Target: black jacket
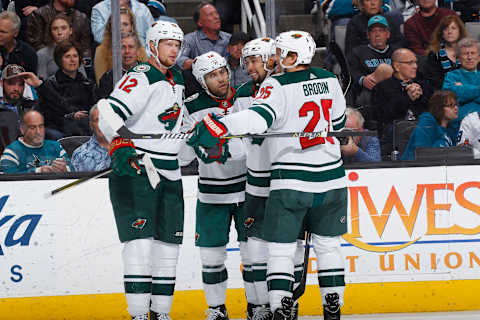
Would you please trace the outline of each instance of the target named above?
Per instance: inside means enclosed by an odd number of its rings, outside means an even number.
[[[11,64],[16,64],[21,66],[27,71],[35,73],[37,72],[37,67],[38,63],[36,51],[27,43],[17,39],[16,41],[16,45],[12,52],[8,53],[4,47],[0,47],[0,53],[3,59],[2,70],[6,65]]]
[[[44,115],[46,126],[65,132],[65,116],[80,110],[89,110],[96,103],[95,88],[95,83],[88,79],[78,72],[75,80],[68,76],[60,69],[56,73],[43,82],[40,86],[36,88],[40,99],[40,107]]]

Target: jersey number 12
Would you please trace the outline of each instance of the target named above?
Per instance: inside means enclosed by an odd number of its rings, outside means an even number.
[[[321,113],[323,114],[323,118],[327,121],[329,132],[330,130],[330,115],[329,111],[332,106],[332,99],[322,99],[320,101],[321,107],[316,103],[312,101],[307,102],[303,104],[299,111],[299,117],[307,117],[309,112],[313,112],[313,115],[304,130],[304,132],[313,132],[316,126],[321,118]],[[313,138],[305,137],[300,137],[300,144],[303,150],[304,149],[320,144],[325,144],[325,140],[334,145],[333,137],[326,137],[328,138],[320,137]]]

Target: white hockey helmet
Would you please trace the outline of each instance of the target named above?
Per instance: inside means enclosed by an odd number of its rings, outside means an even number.
[[[231,73],[227,63],[226,59],[214,51],[210,51],[195,58],[192,65],[192,72],[197,81],[201,84],[202,88],[210,95],[215,97],[209,90],[206,84],[205,80],[205,76],[209,73],[222,67],[226,67],[228,73],[230,78]]]
[[[156,21],[148,30],[146,36],[146,53],[150,58],[153,54],[150,49],[150,41],[153,42],[155,48],[157,48],[159,42],[163,39],[171,39],[180,41],[181,45],[179,52],[180,54],[183,43],[184,34],[180,27],[176,23],[164,21]],[[154,58],[158,61],[158,56]],[[156,62],[161,65],[159,61]]]
[[[272,71],[267,68],[267,64],[268,60],[271,56],[276,54],[275,47],[275,42],[272,38],[264,37],[262,38],[258,38],[247,42],[242,50],[242,56],[241,60],[242,66],[246,64],[244,59],[250,56],[260,56],[264,64],[264,69],[267,71]]]
[[[316,46],[315,42],[312,37],[308,32],[302,31],[289,31],[281,33],[276,39],[275,42],[275,47],[281,49],[280,59],[280,63],[283,68],[290,68],[294,67],[299,64],[310,64],[312,59],[315,54]],[[297,54],[297,59],[295,64],[291,66],[286,67],[283,65],[283,61],[287,56],[288,52],[293,52]]]

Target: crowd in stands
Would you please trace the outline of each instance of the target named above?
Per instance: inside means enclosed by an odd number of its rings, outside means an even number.
[[[355,130],[377,130],[378,137],[359,137],[347,139],[341,147],[345,162],[373,162],[390,159],[392,152],[399,151],[395,141],[396,124],[403,121],[412,121],[416,124],[407,147],[402,152],[401,159],[415,160],[415,149],[422,146],[441,147],[468,144],[479,139],[470,136],[480,129],[480,110],[479,35],[468,35],[465,21],[472,21],[467,13],[452,11],[448,1],[420,0],[409,6],[409,0],[311,0],[312,11],[322,10],[330,21],[330,38],[334,41],[336,26],[346,26],[344,49],[352,78],[352,85],[347,95],[347,128]],[[107,97],[113,89],[111,8],[109,0],[12,0],[3,2],[3,10],[0,14],[0,64],[1,70],[0,125],[4,125],[5,115],[16,121],[13,130],[22,137],[10,141],[2,130],[0,172],[52,172],[100,170],[109,166],[106,141],[98,129],[98,112],[94,106],[99,99]],[[206,52],[214,51],[227,58],[233,86],[238,86],[251,79],[240,61],[243,46],[251,37],[243,32],[233,32],[231,24],[239,15],[224,21],[233,12],[225,1],[201,2],[192,14],[198,29],[186,35],[176,66],[185,77],[186,97],[202,89],[191,72],[193,59]],[[176,21],[167,15],[166,0],[120,0],[122,74],[147,59],[144,40],[149,26],[156,20]],[[68,156],[57,141],[70,136],[89,136],[88,141]],[[335,60],[328,54],[323,66],[332,70]],[[37,160],[33,151],[40,148],[46,158]],[[470,122],[462,124],[464,118]]]

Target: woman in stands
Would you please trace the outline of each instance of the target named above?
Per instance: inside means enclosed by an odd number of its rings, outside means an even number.
[[[113,68],[112,57],[112,36],[111,15],[106,24],[102,43],[96,49],[94,62],[95,78],[98,85],[100,79],[104,73]],[[121,33],[136,33],[135,17],[130,9],[126,7],[120,7],[120,23]],[[139,50],[140,52],[139,57],[139,61],[146,61],[147,59],[146,53],[143,45]]]
[[[456,46],[459,40],[467,37],[467,32],[464,24],[460,18],[456,15],[450,15],[444,17],[433,33],[431,41],[427,51],[428,56],[424,74],[426,79],[432,87],[433,89],[438,90],[442,88],[443,81],[446,73],[459,68],[460,64],[456,55]]]
[[[54,54],[53,54],[56,44],[64,40],[71,40],[72,30],[71,22],[69,18],[63,13],[58,13],[54,18],[51,23],[49,27],[49,31],[50,31],[48,39],[49,45],[37,51],[38,62],[38,66],[37,73],[38,77],[42,79],[46,79],[54,74],[59,68],[54,59]],[[80,71],[85,75],[85,71],[82,64]]]
[[[45,117],[45,125],[52,132],[58,135],[49,137],[52,139],[57,139],[63,136],[80,135],[90,135],[90,131],[88,123],[88,111],[93,106],[96,101],[95,93],[95,83],[87,78],[79,72],[81,57],[77,48],[72,42],[65,40],[56,45],[54,52],[54,57],[55,61],[60,68],[55,74],[39,85],[36,89],[40,98],[40,107]]]
[[[439,90],[434,93],[430,99],[428,105],[428,112],[422,113],[419,117],[418,123],[411,136],[405,151],[400,160],[415,160],[415,149],[418,147],[446,147],[455,145],[458,132],[458,123],[454,121],[458,116],[458,108],[456,96],[452,91],[444,90]]]

